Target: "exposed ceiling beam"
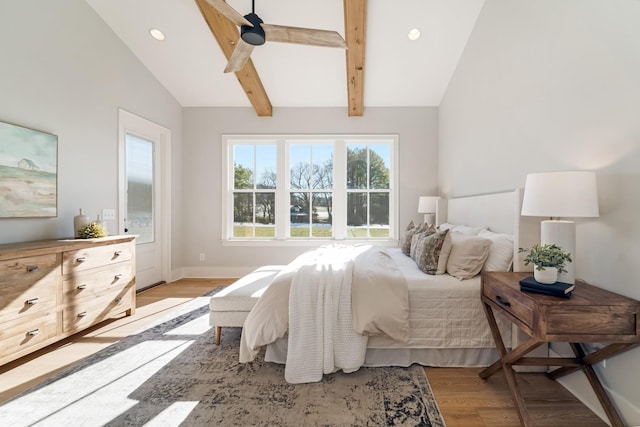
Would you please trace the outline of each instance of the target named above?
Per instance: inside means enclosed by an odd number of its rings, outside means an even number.
[[[195,0],[204,18],[228,61],[239,38],[239,32],[238,27],[223,15],[219,13],[205,0]],[[251,59],[249,59],[243,68],[235,73],[238,80],[256,112],[258,116],[272,116],[272,106]]]
[[[348,116],[363,116],[364,82],[365,43],[366,33],[366,12],[367,0],[344,0],[345,38],[347,46],[346,54],[347,76],[348,102]]]

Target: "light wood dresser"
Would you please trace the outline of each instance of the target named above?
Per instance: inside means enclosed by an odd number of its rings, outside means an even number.
[[[132,315],[135,309],[135,236],[110,236],[104,238],[51,240],[6,244],[0,245],[0,366],[84,329],[108,318],[123,314]]]

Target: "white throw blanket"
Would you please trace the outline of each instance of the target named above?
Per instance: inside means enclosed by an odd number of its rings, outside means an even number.
[[[351,291],[353,276],[353,260],[358,253],[363,251],[366,247],[342,246],[344,247],[323,247],[314,252],[315,258],[310,259],[311,264],[301,266],[291,282],[289,301],[289,341],[285,371],[285,379],[290,383],[319,382],[323,376],[341,369],[346,373],[358,370],[364,361],[368,337],[357,334],[353,328],[351,301]]]
[[[409,306],[406,282],[395,263],[384,249],[373,246],[362,246],[327,245],[307,252],[298,257],[277,275],[251,311],[245,321],[241,338],[239,359],[241,363],[250,362],[256,357],[262,346],[273,343],[289,333],[285,378],[290,382],[304,382],[319,381],[324,373],[334,372],[341,369],[348,373],[357,370],[364,361],[368,336],[386,335],[400,342],[406,342],[408,338],[408,318]]]

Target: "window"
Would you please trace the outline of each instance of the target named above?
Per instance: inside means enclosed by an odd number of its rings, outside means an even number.
[[[362,239],[395,240],[396,204],[395,168],[397,136],[350,136],[223,136],[223,146],[225,162],[223,186],[223,239],[230,241],[304,241]]]

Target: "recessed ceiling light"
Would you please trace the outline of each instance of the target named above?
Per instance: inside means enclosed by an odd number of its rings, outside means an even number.
[[[159,30],[155,28],[151,28],[149,31],[150,35],[155,39],[159,41],[161,41],[165,40],[165,35]]]
[[[408,34],[408,38],[412,41],[419,39],[421,34],[419,29],[415,28],[414,28],[410,30]]]

